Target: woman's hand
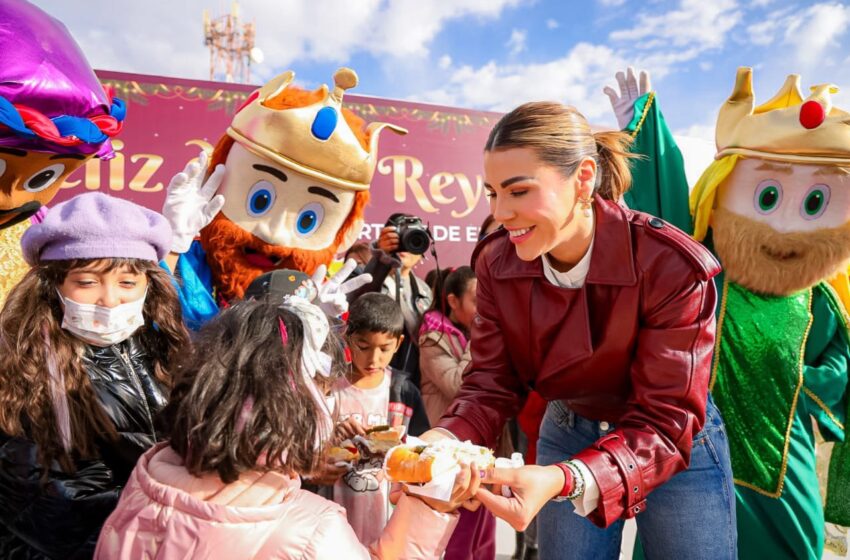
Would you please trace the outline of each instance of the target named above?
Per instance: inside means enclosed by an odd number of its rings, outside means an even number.
[[[491,513],[507,522],[517,531],[524,531],[537,514],[549,500],[559,495],[565,484],[564,472],[555,466],[543,466],[529,465],[516,469],[490,469],[481,481],[485,484],[509,487],[513,494],[513,498],[506,498],[495,494],[483,488],[479,489],[475,496]]]

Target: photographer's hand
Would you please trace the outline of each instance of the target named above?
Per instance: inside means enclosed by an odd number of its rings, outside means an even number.
[[[381,231],[375,247],[387,253],[393,253],[397,251],[399,247],[399,238],[396,226],[385,226]]]

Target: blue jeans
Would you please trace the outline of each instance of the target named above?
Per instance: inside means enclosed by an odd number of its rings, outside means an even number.
[[[736,538],[735,499],[727,439],[723,422],[717,409],[709,396],[705,426],[694,440],[689,469],[679,473],[648,495],[646,511],[635,516],[638,535],[647,559],[689,559],[734,560],[736,556]],[[624,520],[620,519],[604,530],[576,513],[570,501],[548,503],[541,511],[538,517],[540,559],[619,559]],[[541,427],[538,448],[538,464],[547,465],[572,457],[615,428],[612,423],[603,431],[599,422],[582,418],[557,401],[549,404]]]

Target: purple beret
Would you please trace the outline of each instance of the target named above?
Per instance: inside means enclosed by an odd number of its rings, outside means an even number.
[[[93,192],[79,195],[50,209],[41,223],[33,225],[25,232],[21,240],[24,258],[31,266],[43,261],[58,260],[115,258],[132,258],[158,262],[170,251],[172,232],[170,226],[163,215],[126,200]]]

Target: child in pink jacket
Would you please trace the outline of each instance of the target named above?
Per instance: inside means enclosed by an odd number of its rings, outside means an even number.
[[[247,300],[230,307],[209,323],[175,375],[176,383],[163,417],[170,431],[170,442],[156,446],[140,458],[115,510],[102,528],[95,555],[98,559],[144,558],[166,560],[197,558],[247,559],[380,558],[440,558],[457,521],[457,513],[439,513],[417,498],[403,495],[378,541],[361,544],[347,522],[344,508],[301,489],[299,475],[317,471],[334,424],[323,391],[339,378],[344,362],[340,340],[329,329],[327,318],[319,309],[301,298],[288,297],[282,305]]]

